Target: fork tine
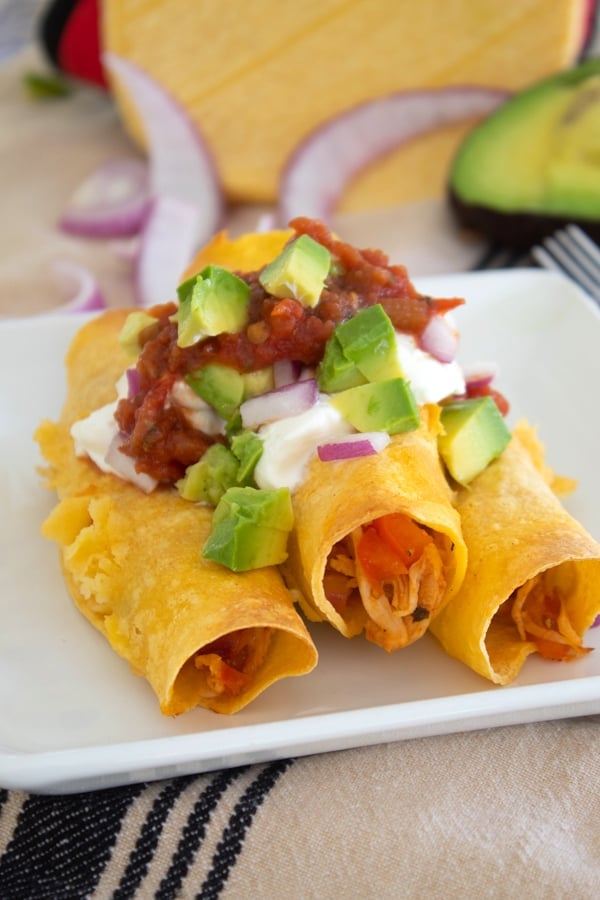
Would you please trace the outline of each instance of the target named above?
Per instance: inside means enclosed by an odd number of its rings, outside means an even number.
[[[590,294],[596,301],[600,302],[600,261],[597,266],[593,258],[600,255],[600,251],[590,239],[585,234],[585,239],[582,243],[580,235],[575,236],[566,232],[556,232],[556,235],[545,239],[542,246],[532,247],[532,257],[545,268],[549,268],[566,273]],[[580,249],[583,242],[584,248],[588,242],[592,244],[592,255],[586,255],[588,251]],[[578,245],[574,248],[574,239]],[[576,226],[570,226],[572,230]]]
[[[583,268],[593,281],[600,284],[600,248],[590,239],[588,235],[576,226],[570,225],[562,231],[557,231],[554,236]]]

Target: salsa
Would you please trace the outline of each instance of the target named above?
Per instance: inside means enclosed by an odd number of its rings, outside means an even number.
[[[221,438],[204,434],[189,424],[184,410],[170,398],[174,383],[209,363],[219,363],[243,372],[261,370],[284,358],[315,367],[322,358],[326,344],[338,324],[354,316],[363,307],[381,304],[397,330],[419,336],[433,315],[444,312],[461,304],[461,299],[438,300],[420,294],[412,284],[404,266],[390,264],[382,250],[358,249],[335,238],[323,223],[299,216],[290,223],[297,235],[307,234],[331,252],[333,262],[318,304],[314,307],[305,306],[293,297],[278,298],[268,294],[259,281],[260,272],[234,273],[248,284],[250,291],[248,323],[239,333],[225,333],[203,339],[186,348],[177,344],[178,328],[172,318],[177,309],[173,302],[149,310],[157,323],[147,327],[140,335],[141,352],[137,364],[140,388],[135,395],[119,401],[116,418],[123,436],[122,450],[136,460],[136,468],[163,482],[173,482],[182,476],[187,466],[201,458],[208,447]]]

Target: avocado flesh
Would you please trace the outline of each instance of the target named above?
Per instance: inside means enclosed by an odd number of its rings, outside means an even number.
[[[419,413],[411,390],[407,382],[401,378],[393,378],[388,380],[369,383],[343,391],[331,397],[331,403],[350,424],[360,432],[385,431],[390,434],[411,431],[417,428],[419,423]]]
[[[331,255],[327,249],[305,233],[284,248],[284,249],[275,259],[264,268],[259,277],[260,283],[270,294],[279,298],[291,297],[300,301],[304,306],[313,307],[318,304],[331,264]]]
[[[244,395],[244,378],[236,369],[220,364],[210,364],[187,376],[186,380],[196,394],[213,407],[222,418],[226,419],[230,418],[240,405]]]
[[[442,407],[441,420],[443,431],[438,438],[438,446],[440,454],[451,476],[461,485],[467,485],[502,453],[510,440],[510,432],[493,399],[488,396],[449,403]]]
[[[211,533],[204,545],[202,556],[237,572],[283,563],[287,557],[287,540],[294,521],[290,493],[286,488],[264,491],[248,487],[231,487],[222,497],[214,513]]]
[[[595,59],[544,81],[516,95],[469,134],[459,149],[452,166],[449,181],[450,202],[460,223],[508,244],[527,246],[567,222],[577,222],[594,236],[600,232],[600,59]]]
[[[250,293],[248,285],[241,279],[224,268],[214,265],[209,265],[201,272],[178,287],[179,307],[177,315],[178,329],[178,337],[177,342],[180,347],[189,347],[208,336],[214,336],[225,332],[236,333],[242,330],[248,320],[248,308]]]

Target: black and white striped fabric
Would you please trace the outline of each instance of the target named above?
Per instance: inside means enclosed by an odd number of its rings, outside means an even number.
[[[285,760],[259,766],[239,767],[208,775],[183,777],[168,781],[55,797],[0,790],[0,897],[4,900],[29,900],[106,897],[122,900],[136,896],[167,900],[183,895],[211,899],[219,896],[238,857],[255,814],[293,760]]]

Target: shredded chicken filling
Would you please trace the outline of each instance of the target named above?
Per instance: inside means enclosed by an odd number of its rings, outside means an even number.
[[[273,629],[267,628],[249,628],[232,632],[221,637],[202,648],[194,657],[194,665],[196,669],[203,670],[206,679],[207,695],[218,696],[238,696],[250,683],[252,678],[261,667],[266,657],[272,637]]]
[[[562,660],[576,659],[591,650],[582,646],[582,638],[575,630],[566,611],[564,595],[554,586],[550,585],[543,572],[516,589],[509,601],[511,618],[516,626],[521,641],[534,641],[539,653],[546,658]]]
[[[361,604],[365,614],[365,633],[367,638],[390,652],[410,644],[426,631],[431,617],[442,601],[446,588],[446,577],[441,552],[431,535],[424,529],[423,545],[414,550],[407,546],[401,556],[381,538],[381,548],[386,547],[375,565],[370,564],[361,548],[365,533],[371,526],[367,525],[358,528],[334,546],[328,560],[324,580],[324,589],[327,599],[343,617],[351,605]],[[387,564],[389,568],[384,573],[379,569]],[[371,542],[378,539],[369,534]],[[392,517],[382,517],[381,521]]]

